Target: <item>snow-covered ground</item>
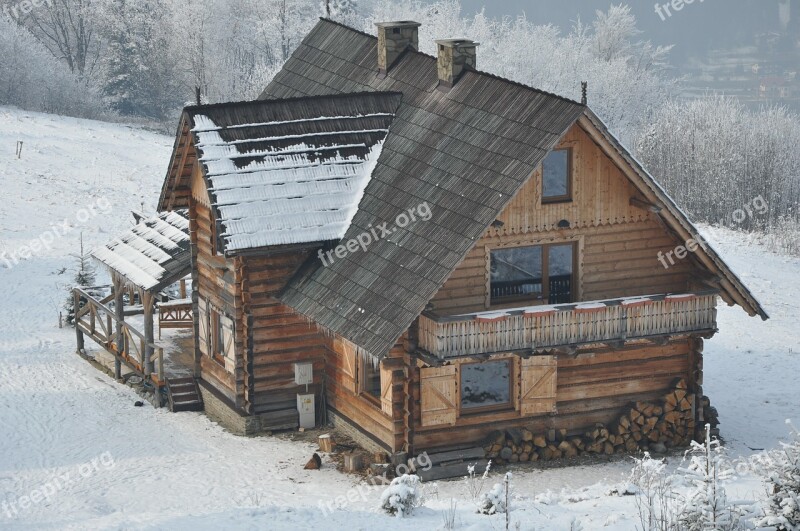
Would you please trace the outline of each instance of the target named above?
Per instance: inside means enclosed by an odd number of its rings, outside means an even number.
[[[81,231],[88,246],[100,244],[131,223],[130,209],[153,211],[174,139],[123,126],[0,108],[0,322],[0,529],[206,529],[229,528],[290,529],[434,529],[443,527],[443,512],[454,498],[457,502],[457,529],[502,529],[502,516],[477,516],[460,480],[428,487],[429,502],[409,519],[394,519],[376,511],[382,488],[359,486],[355,477],[341,474],[329,466],[315,472],[302,469],[315,447],[277,437],[244,438],[231,435],[202,415],[133,406],[138,397],[129,387],[118,384],[74,354],[74,332],[56,327],[58,312],[70,280]],[[746,456],[761,448],[772,448],[789,433],[783,419],[800,417],[800,328],[800,260],[771,254],[736,232],[708,227],[704,232],[765,305],[772,319],[764,323],[736,308],[719,307],[720,334],[705,345],[705,389],[720,412],[723,432],[733,456]],[[633,530],[638,523],[633,497],[607,496],[608,489],[628,475],[631,463],[623,459],[604,464],[546,469],[514,468],[512,518],[523,529],[569,529],[574,518],[586,529]],[[760,498],[764,492],[758,478],[746,474],[728,486],[731,497]],[[49,244],[21,259],[20,250],[35,239]],[[343,495],[350,499],[330,512],[319,508]],[[24,141],[21,160],[14,157],[16,141]],[[73,228],[64,235],[64,219]],[[494,473],[490,482],[500,481],[502,474]]]

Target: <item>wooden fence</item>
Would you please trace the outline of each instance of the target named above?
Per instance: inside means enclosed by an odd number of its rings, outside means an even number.
[[[158,389],[165,384],[163,348],[153,344],[148,345],[143,334],[124,321],[117,318],[114,310],[106,305],[113,300],[113,294],[99,300],[80,288],[73,288],[75,314],[75,326],[79,351],[84,349],[83,336],[88,336],[140,376],[152,382]]]

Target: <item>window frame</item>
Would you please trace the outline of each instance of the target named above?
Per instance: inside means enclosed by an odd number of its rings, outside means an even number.
[[[457,418],[468,418],[483,415],[487,413],[508,412],[516,410],[518,397],[514,393],[518,377],[517,372],[516,361],[513,356],[509,356],[496,359],[482,360],[463,360],[458,363],[456,374],[457,378],[456,382],[457,386]],[[493,404],[485,406],[469,407],[464,407],[462,398],[463,382],[463,367],[471,365],[476,365],[488,363],[500,363],[502,362],[507,364],[509,373],[509,401],[501,404]]]
[[[488,303],[487,308],[506,306],[521,302],[529,302],[533,305],[548,305],[550,298],[550,270],[549,259],[551,247],[565,246],[569,245],[572,249],[572,269],[570,283],[570,301],[556,304],[567,304],[575,302],[578,298],[578,285],[577,287],[579,256],[580,248],[577,240],[564,241],[545,243],[522,243],[518,245],[497,247],[487,247],[487,297]],[[542,289],[541,296],[522,295],[508,296],[497,299],[492,296],[491,261],[493,252],[526,247],[540,247],[542,264]]]
[[[211,335],[210,356],[214,361],[223,366],[224,366],[224,335],[222,330],[223,326],[222,321],[222,313],[211,307],[209,307],[209,322]]]
[[[357,395],[367,400],[380,408],[381,406],[381,395],[382,385],[380,364],[375,370],[378,376],[378,392],[377,396],[368,391],[366,384],[366,376],[367,372],[366,367],[366,363],[370,363],[361,356],[357,356],[356,361],[356,373]]]
[[[573,202],[573,159],[574,155],[572,146],[567,147],[555,148],[548,153],[548,157],[552,153],[558,151],[565,151],[567,154],[567,189],[566,194],[557,196],[551,196],[545,197],[544,182],[544,160],[542,160],[541,166],[540,191],[541,205],[564,203]]]

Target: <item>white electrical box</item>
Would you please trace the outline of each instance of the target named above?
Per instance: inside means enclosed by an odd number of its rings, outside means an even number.
[[[295,385],[311,385],[313,382],[313,363],[294,363],[295,375]]]
[[[297,407],[299,415],[299,428],[314,428],[316,424],[315,415],[315,394],[297,394]]]

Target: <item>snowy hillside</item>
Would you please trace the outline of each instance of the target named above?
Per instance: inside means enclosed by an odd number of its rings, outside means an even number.
[[[231,528],[290,529],[434,529],[443,527],[443,513],[455,498],[459,529],[501,529],[503,517],[476,515],[461,480],[427,487],[428,502],[409,519],[394,519],[377,511],[382,488],[360,486],[356,477],[344,475],[325,465],[319,472],[302,470],[315,447],[277,437],[244,438],[231,435],[202,415],[133,406],[138,396],[75,355],[74,331],[57,327],[58,312],[70,280],[81,231],[88,246],[97,245],[132,223],[131,209],[153,212],[174,139],[123,126],[38,114],[0,107],[0,301],[0,529],[208,529]],[[764,323],[737,308],[719,307],[720,334],[705,344],[705,390],[720,413],[723,433],[734,457],[751,455],[756,449],[772,448],[787,436],[786,417],[800,422],[800,326],[800,260],[770,254],[739,233],[710,227],[705,234],[762,302],[773,319]],[[632,465],[628,458],[597,464],[543,469],[514,467],[511,522],[520,522],[520,529],[569,529],[574,519],[589,529],[629,530],[638,525],[634,497],[608,496],[609,489],[626,478]],[[728,486],[730,497],[761,498],[764,490],[758,479],[747,473]],[[489,483],[501,482],[502,472],[493,472]],[[16,142],[23,141],[21,159],[15,156]],[[671,468],[681,459],[670,457]]]

